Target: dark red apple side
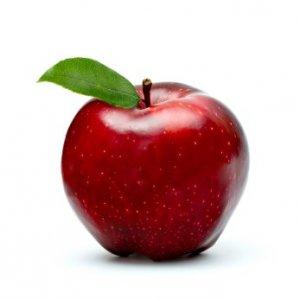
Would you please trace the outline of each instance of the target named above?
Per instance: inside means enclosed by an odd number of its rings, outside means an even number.
[[[248,151],[245,136],[236,118],[224,105],[192,87],[175,83],[159,83],[151,85],[151,106],[147,108],[124,109],[111,106],[98,100],[91,100],[78,112],[69,128],[63,149],[62,170],[64,185],[70,202],[82,221],[91,233],[106,249],[115,254],[125,256],[135,252],[149,257],[154,260],[172,259],[190,253],[202,251],[213,245],[223,230],[238,201],[245,184],[248,168]],[[142,86],[137,86],[138,95],[143,98]]]

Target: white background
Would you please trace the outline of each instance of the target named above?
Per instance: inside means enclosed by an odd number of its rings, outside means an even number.
[[[0,297],[5,298],[182,298],[299,298],[300,245],[299,241],[300,213],[299,179],[300,155],[300,58],[300,1],[253,0],[167,1],[88,1],[55,1],[10,1],[0,3],[0,102],[0,195]],[[35,84],[38,77],[48,68],[61,59],[75,56],[91,57],[100,61],[121,73],[134,83],[140,83],[144,77],[151,77],[153,81],[178,81],[200,88],[222,101],[233,110],[243,125],[250,145],[251,165],[247,187],[240,203],[224,233],[214,247],[198,258],[166,263],[154,263],[145,259],[118,259],[103,250],[86,231],[70,208],[63,191],[60,172],[61,151],[66,131],[74,115],[88,99],[50,84]]]

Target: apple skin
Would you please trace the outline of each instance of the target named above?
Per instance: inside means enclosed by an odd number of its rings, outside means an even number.
[[[77,214],[89,231],[104,248],[116,255],[125,256],[136,253],[146,256],[156,261],[176,258],[186,254],[201,252],[214,244],[220,235],[238,202],[245,184],[248,170],[249,160],[246,138],[240,125],[236,118],[224,105],[200,91],[187,85],[166,82],[153,84],[151,91],[151,107],[127,109],[117,108],[95,99],[83,106],[72,122],[66,136],[62,158],[62,172],[64,185],[69,201]],[[142,86],[136,86],[137,92],[143,99]]]

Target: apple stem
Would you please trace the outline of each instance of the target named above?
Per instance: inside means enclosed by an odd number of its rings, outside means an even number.
[[[147,78],[143,80],[143,87],[144,101],[146,108],[151,106],[150,96],[150,92],[152,84],[151,80]]]

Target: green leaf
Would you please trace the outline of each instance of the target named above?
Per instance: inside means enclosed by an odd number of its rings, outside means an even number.
[[[46,81],[58,84],[72,91],[85,95],[95,97],[108,103],[120,107],[127,108],[131,108],[136,106],[139,100],[139,97],[133,85],[125,78],[113,70],[94,60],[86,58],[81,58],[71,58],[59,62],[42,75],[38,82],[42,82]]]

